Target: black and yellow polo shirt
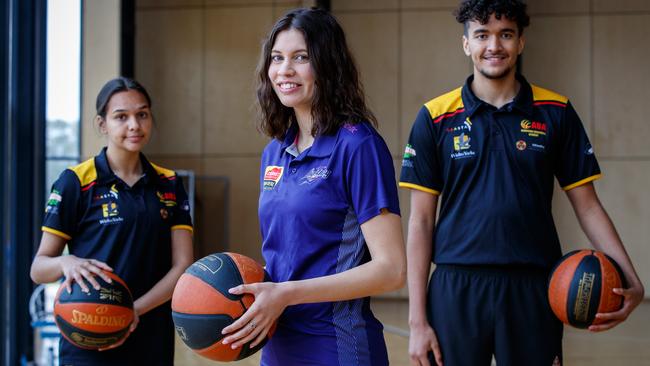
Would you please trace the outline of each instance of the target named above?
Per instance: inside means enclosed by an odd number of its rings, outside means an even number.
[[[448,264],[529,264],[541,267],[551,267],[562,254],[552,215],[551,204],[555,177],[563,189],[567,190],[599,178],[600,170],[591,145],[578,115],[566,97],[530,84],[521,75],[516,76],[522,87],[514,100],[498,109],[477,98],[470,88],[474,76],[469,77],[465,85],[426,103],[420,111],[413,125],[405,151],[399,186],[441,195],[440,215],[434,235],[433,262]]]
[[[178,229],[192,231],[188,199],[181,180],[175,172],[152,164],[141,154],[144,176],[131,188],[114,174],[109,166],[105,147],[99,155],[63,172],[53,186],[46,208],[42,230],[59,236],[67,240],[70,254],[83,258],[92,258],[105,262],[126,282],[135,300],[152,288],[171,269],[171,232]],[[143,316],[137,329],[122,346],[110,351],[101,352],[78,349],[62,339],[60,357],[63,365],[104,365],[134,359],[133,352],[141,357],[153,357],[153,364],[172,364],[174,339],[169,303],[151,311]],[[125,361],[127,365],[135,363]]]

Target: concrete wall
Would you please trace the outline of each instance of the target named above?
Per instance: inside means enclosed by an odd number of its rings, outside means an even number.
[[[222,191],[210,194],[227,203],[226,243],[215,243],[215,250],[221,246],[259,258],[260,242],[257,217],[259,155],[266,141],[253,127],[253,77],[261,40],[276,19],[288,9],[300,5],[301,1],[235,0],[140,0],[137,4],[136,76],[151,91],[158,126],[156,135],[147,152],[152,159],[173,168],[194,169],[199,175],[225,178]],[[569,1],[529,0],[532,26],[526,31],[528,41],[523,60],[523,71],[529,80],[569,96],[584,121],[604,172],[596,187],[646,285],[650,287],[650,247],[646,245],[650,232],[650,196],[644,190],[650,177],[650,127],[641,112],[650,98],[650,75],[645,64],[650,54],[647,44],[650,18],[650,2],[639,0],[583,0]],[[381,131],[394,155],[396,168],[400,168],[401,154],[413,119],[422,103],[461,84],[471,71],[471,64],[461,51],[461,28],[451,15],[457,0],[332,0],[333,13],[340,19],[358,61],[371,106],[379,118]],[[564,250],[589,246],[564,195],[557,190],[555,206],[556,219]],[[404,218],[409,217],[408,193],[402,192],[400,196]]]

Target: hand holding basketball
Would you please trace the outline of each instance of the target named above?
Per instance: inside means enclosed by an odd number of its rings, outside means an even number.
[[[623,296],[624,299],[622,308],[618,311],[603,313],[597,313],[596,316],[600,323],[596,325],[591,325],[588,329],[593,332],[599,332],[611,329],[626,320],[635,308],[640,304],[644,297],[644,287],[639,283],[626,289],[624,288],[615,288],[611,290],[618,295]]]
[[[234,333],[223,339],[223,344],[230,344],[233,349],[237,348],[250,341],[254,340],[251,344],[252,348],[264,340],[269,332],[274,327],[276,319],[281,315],[285,308],[289,305],[287,299],[290,298],[285,291],[285,284],[281,283],[264,282],[240,285],[229,290],[229,294],[240,295],[247,293],[253,295],[255,300],[249,309],[239,319],[229,326],[223,329],[222,334]]]
[[[85,281],[88,281],[94,289],[99,290],[100,286],[98,282],[94,278],[94,276],[99,276],[108,283],[111,283],[111,278],[102,271],[112,271],[112,268],[103,262],[93,259],[80,258],[73,255],[68,255],[60,257],[61,267],[65,280],[62,284],[70,294],[72,290],[71,286],[73,281],[79,284],[83,292],[88,293],[89,289]]]

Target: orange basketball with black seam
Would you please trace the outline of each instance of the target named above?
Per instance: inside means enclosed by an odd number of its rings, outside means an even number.
[[[133,302],[131,293],[124,281],[112,272],[104,271],[113,281],[108,283],[98,276],[94,277],[100,285],[100,289],[96,290],[90,285],[88,293],[84,293],[75,281],[72,285],[72,292],[68,293],[64,286],[60,286],[55,298],[54,309],[55,321],[62,334],[69,342],[78,347],[93,350],[107,347],[120,341],[125,337],[134,318]]]
[[[614,293],[611,289],[625,287],[624,276],[619,266],[612,258],[601,252],[593,250],[577,250],[563,256],[553,269],[549,278],[548,295],[549,303],[554,314],[564,323],[579,328],[587,328],[591,325],[601,323],[594,316],[598,313],[605,313],[619,310],[623,304],[623,297]]]
[[[172,316],[178,335],[193,351],[202,356],[217,361],[229,361],[240,360],[253,354],[263,347],[265,341],[254,347],[250,347],[250,342],[239,348],[233,350],[230,344],[224,345],[221,341],[225,336],[221,334],[221,330],[240,318],[253,303],[255,298],[250,294],[238,295],[229,294],[228,290],[239,285],[267,281],[271,280],[260,264],[248,257],[234,253],[215,253],[207,256],[197,261],[185,271],[177,283],[172,298]],[[267,340],[271,335],[275,328],[275,324],[268,335]]]

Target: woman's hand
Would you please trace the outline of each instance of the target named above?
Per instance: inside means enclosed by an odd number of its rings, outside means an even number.
[[[420,325],[410,327],[409,350],[410,364],[414,366],[430,366],[429,357],[428,359],[429,352],[433,352],[436,365],[443,366],[442,356],[438,341],[435,333],[429,324],[422,324]]]
[[[247,293],[252,294],[255,299],[251,306],[239,319],[229,326],[223,329],[222,334],[231,334],[222,340],[222,344],[230,344],[233,349],[240,347],[250,341],[254,340],[249,347],[254,347],[263,341],[277,319],[288,305],[286,291],[286,283],[261,282],[260,283],[241,285],[228,290],[232,294],[241,295]]]
[[[129,330],[122,339],[118,342],[107,347],[98,349],[98,351],[104,351],[116,348],[122,345],[130,335],[137,327],[139,323],[139,318],[138,311],[134,309],[134,317],[129,329]]]
[[[103,270],[112,271],[112,268],[103,262],[93,259],[86,259],[77,257],[73,255],[67,255],[60,257],[60,264],[65,280],[62,285],[66,287],[68,294],[72,292],[71,286],[73,281],[77,282],[81,288],[83,292],[89,292],[89,289],[85,281],[88,281],[94,289],[99,290],[101,285],[94,279],[95,274],[99,276],[106,282],[111,283],[112,281],[110,277],[103,273]]]

